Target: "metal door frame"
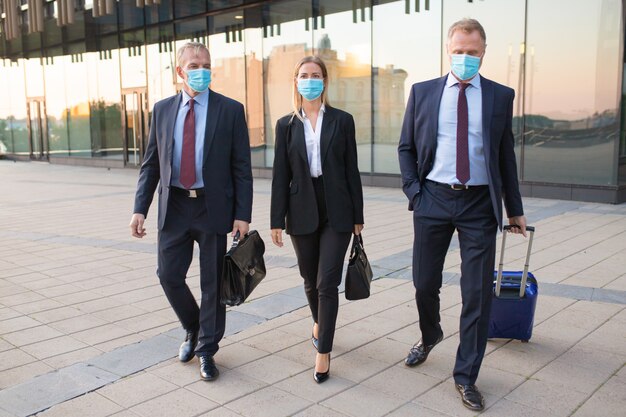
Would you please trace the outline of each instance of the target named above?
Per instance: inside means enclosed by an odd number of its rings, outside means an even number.
[[[122,116],[122,128],[124,133],[123,150],[124,166],[137,166],[141,165],[147,144],[149,127],[149,115],[147,95],[147,88],[143,87],[125,88],[121,90]],[[135,120],[141,122],[134,131],[135,137],[133,138],[135,142],[138,155],[136,159],[139,163],[135,164],[130,163],[128,144],[127,113],[126,95],[133,95],[138,114]]]
[[[28,125],[27,123],[28,133],[29,155],[31,159],[38,160],[49,160],[49,148],[47,119],[47,115],[45,99],[44,97],[27,97],[26,102]],[[33,147],[33,138],[32,123],[33,121],[31,113],[31,103],[38,103],[38,114],[36,116],[40,134],[38,139],[39,145],[39,149],[38,154],[35,154]]]

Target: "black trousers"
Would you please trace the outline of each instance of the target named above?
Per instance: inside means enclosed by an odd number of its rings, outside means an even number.
[[[439,292],[442,285],[442,273],[446,254],[455,228],[458,232],[461,256],[461,282],[462,310],[460,320],[460,342],[457,352],[454,373],[455,382],[461,384],[475,384],[486,348],[489,317],[491,305],[497,224],[487,186],[477,187],[466,190],[456,191],[446,186],[426,181],[414,202],[414,232],[413,277],[423,342],[427,345],[434,343],[441,333]]]
[[[299,271],[304,280],[304,288],[314,322],[318,324],[318,352],[323,353],[328,353],[332,351],[338,308],[338,290],[342,277],[343,263],[352,233],[348,232],[336,232],[329,226],[322,178],[313,178],[318,208],[319,220],[318,229],[313,233],[305,235],[292,235],[291,238],[298,261]]]
[[[208,214],[203,197],[191,198],[172,192],[170,195],[167,216],[163,228],[158,235],[158,267],[157,274],[163,289],[172,307],[185,329],[189,331],[199,330],[199,338],[195,355],[213,355],[219,350],[218,345],[225,332],[225,307],[221,306],[219,299],[219,292],[223,258],[226,252],[226,236],[208,232]],[[194,241],[199,243],[201,302],[200,308],[185,281],[193,256]]]

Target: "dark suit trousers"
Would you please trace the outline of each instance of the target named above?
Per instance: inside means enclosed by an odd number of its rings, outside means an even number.
[[[328,353],[332,351],[338,308],[338,288],[342,279],[343,263],[352,233],[338,233],[331,228],[328,222],[323,184],[323,179],[313,179],[318,208],[319,220],[318,229],[313,233],[305,235],[292,235],[291,239],[297,256],[300,273],[304,280],[305,291],[314,322],[318,324],[318,352],[323,353]]]
[[[157,275],[171,305],[185,329],[189,331],[199,330],[199,339],[195,355],[215,354],[219,348],[218,344],[225,333],[225,307],[221,306],[219,299],[219,292],[223,258],[226,252],[226,236],[208,232],[208,214],[204,198],[190,198],[171,191],[167,215],[163,229],[159,232],[158,243],[158,266]],[[199,244],[201,299],[200,308],[185,281],[187,273],[193,257],[194,241]]]
[[[461,257],[461,284],[462,306],[460,322],[460,342],[457,352],[454,374],[455,382],[461,384],[475,384],[486,347],[489,316],[491,306],[497,223],[493,210],[487,186],[458,191],[426,181],[414,202],[414,232],[413,277],[423,342],[427,345],[435,343],[441,332],[439,291],[442,285],[442,273],[445,258],[454,231],[458,229]]]

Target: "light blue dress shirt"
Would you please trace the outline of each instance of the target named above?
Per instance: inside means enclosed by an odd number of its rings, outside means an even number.
[[[196,181],[191,188],[195,189],[204,187],[202,171],[205,135],[209,98],[209,90],[194,96],[195,132],[195,161]],[[182,89],[182,100],[176,118],[174,132],[174,142],[172,162],[172,172],[171,185],[180,188],[184,188],[180,182],[180,168],[183,138],[184,121],[189,109],[188,101],[192,98]]]
[[[437,140],[437,147],[433,166],[426,178],[433,181],[449,184],[460,184],[456,176],[456,141],[457,119],[457,106],[459,90],[458,81],[453,75],[449,73],[443,92],[439,110]],[[466,185],[488,185],[488,179],[483,146],[482,97],[480,75],[476,75],[470,82],[470,86],[465,89],[468,105],[468,144],[470,168],[470,178]]]

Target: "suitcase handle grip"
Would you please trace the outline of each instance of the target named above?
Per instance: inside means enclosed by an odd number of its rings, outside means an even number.
[[[526,230],[530,232],[526,257],[525,261],[523,274],[521,279],[519,297],[523,298],[525,294],[528,271],[533,239],[535,228],[532,226],[527,226]],[[509,231],[514,227],[518,228],[520,226],[514,225],[508,225],[503,227],[502,245],[498,269],[495,292],[497,297],[500,297],[504,257],[506,237],[508,231]]]
[[[513,229],[514,228],[520,228],[520,226],[516,225],[505,225],[503,228],[503,230],[509,231]],[[526,230],[532,232],[536,231],[535,230],[535,227],[533,226],[526,226]]]

